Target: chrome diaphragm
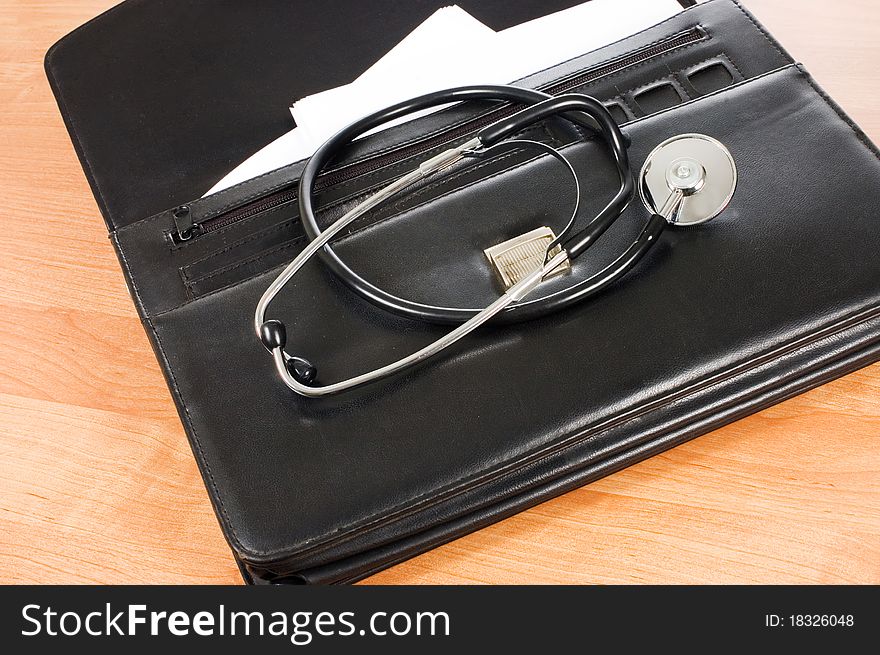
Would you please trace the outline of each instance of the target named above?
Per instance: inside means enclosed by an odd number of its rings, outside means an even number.
[[[709,221],[723,211],[731,201],[737,184],[737,170],[732,156],[726,147],[714,138],[699,134],[683,134],[668,139],[660,144],[649,154],[639,176],[639,191],[646,208],[665,217],[671,225],[695,225]]]

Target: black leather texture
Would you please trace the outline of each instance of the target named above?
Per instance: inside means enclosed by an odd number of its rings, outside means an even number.
[[[705,226],[669,229],[634,271],[596,299],[551,316],[512,326],[488,326],[420,368],[359,390],[328,399],[302,399],[282,385],[252,327],[254,304],[282,267],[304,246],[294,195],[302,161],[207,198],[197,198],[226,168],[281,132],[264,108],[357,76],[352,52],[373,60],[441,3],[414,2],[378,45],[360,35],[358,1],[340,3],[335,24],[321,24],[316,3],[182,3],[130,0],[61,41],[47,56],[47,70],[81,160],[101,205],[136,305],[162,365],[223,530],[248,582],[333,583],[355,580],[872,362],[880,358],[880,239],[876,225],[880,168],[876,147],[736,1],[709,0],[639,34],[531,76],[518,83],[544,89],[565,84],[606,102],[631,140],[630,159],[636,171],[656,144],[679,133],[700,132],[723,141],[738,163],[739,185],[729,209]],[[564,225],[571,191],[555,160],[529,151],[460,165],[355,222],[334,244],[338,253],[364,277],[413,300],[479,307],[498,295],[482,249],[541,225]],[[311,359],[326,383],[363,372],[423,346],[445,330],[388,315],[362,301],[314,261],[279,296],[268,312],[288,325],[288,351]],[[321,220],[330,222],[384,182],[441,149],[496,106],[467,103],[363,139],[347,152],[320,191]],[[582,174],[581,202],[598,210],[614,190],[613,169],[602,146],[555,119],[529,129],[528,136],[560,147]],[[549,290],[571,284],[605,266],[629,245],[649,216],[636,201],[569,274],[547,283]],[[525,1],[471,3],[465,7],[496,28],[559,8]],[[175,241],[174,208],[185,203],[204,231],[190,241]],[[211,50],[239,25],[253,26],[227,58]],[[342,58],[315,35],[344,32],[353,49]],[[287,31],[305,35],[300,44],[264,16],[267,4]],[[174,97],[201,105],[173,113],[166,101]],[[164,80],[158,71],[174,61],[178,67]],[[162,28],[141,29],[154,16]]]

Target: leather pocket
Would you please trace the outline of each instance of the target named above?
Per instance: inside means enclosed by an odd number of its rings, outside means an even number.
[[[181,268],[180,273],[189,297],[198,297],[210,292],[232,285],[290,261],[306,239],[298,220],[288,220],[263,230],[231,244],[220,250]]]
[[[228,215],[217,216],[222,231],[236,230],[235,239],[218,250],[179,268],[188,298],[196,298],[251,278],[290,261],[302,247],[303,237],[296,212],[295,196],[286,190],[285,203],[275,203],[271,197],[259,199],[270,208],[265,211],[237,211],[242,216],[241,220],[230,220]],[[695,65],[691,62],[675,71],[667,64],[662,67],[669,73],[648,84],[622,90],[619,81],[609,87],[603,76],[594,77],[592,72],[604,70],[603,65],[595,66],[557,82],[566,84],[565,91],[595,93],[594,85],[605,82],[605,89],[611,88],[619,93],[601,99],[618,122],[622,124],[666,109],[699,96],[707,89],[717,90],[743,80],[742,76],[726,54],[720,53]],[[533,155],[527,153],[522,156],[507,156],[491,162],[469,167],[418,187],[386,206],[355,222],[345,233],[350,234],[441,197],[450,192],[523,164]],[[325,225],[330,222],[388,180],[371,172],[340,181],[321,192]],[[550,121],[533,127],[524,137],[541,141],[558,147],[584,138],[571,130],[558,128],[561,121]],[[402,168],[412,167],[412,162],[433,154],[433,149],[421,154],[411,155]],[[703,32],[683,32],[691,38],[705,38]],[[636,60],[642,49],[626,61]],[[663,55],[677,52],[673,47]],[[619,69],[608,69],[617,74]]]

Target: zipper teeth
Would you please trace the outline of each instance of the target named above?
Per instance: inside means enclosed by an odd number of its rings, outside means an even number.
[[[297,198],[297,188],[293,188],[277,191],[265,198],[256,202],[239,208],[204,221],[198,225],[200,233],[207,233],[213,231],[281,205]]]
[[[704,36],[702,31],[695,28],[664,41],[624,56],[618,59],[587,70],[569,79],[564,79],[550,85],[551,93],[559,93],[569,90],[574,87],[612,74],[618,71],[638,64],[671,51],[702,40]]]
[[[517,107],[510,105],[492,111],[433,136],[361,162],[350,164],[318,176],[315,187],[317,191],[369,172],[374,171],[423,151],[462,137],[516,113]],[[561,80],[538,88],[543,91],[555,95],[597,80],[684,46],[702,40],[705,34],[697,27],[666,40]],[[200,233],[211,232],[294,200],[297,196],[297,188],[293,187],[277,191],[258,201],[204,221],[198,227]]]

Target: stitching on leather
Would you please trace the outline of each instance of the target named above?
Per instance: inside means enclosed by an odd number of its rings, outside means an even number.
[[[682,102],[693,99],[693,97],[689,94],[687,90],[676,77],[675,72],[673,72],[669,78],[671,84],[678,94]]]
[[[636,116],[636,110],[629,102],[625,97],[625,92],[616,87],[620,95],[616,96],[616,100],[620,102],[625,108],[629,110],[631,116]],[[630,119],[627,115],[627,121],[623,124],[629,124],[634,119]]]
[[[668,74],[657,78],[643,85],[623,91],[621,91],[622,97],[627,93],[632,94],[637,103],[636,97],[639,93],[643,92],[659,82],[670,82],[681,95],[683,100],[694,100],[680,82],[676,79],[676,75],[680,74],[688,77],[686,71],[691,71],[698,68],[703,64],[719,60],[721,58],[732,66],[740,76],[739,82],[746,81],[746,77],[737,66],[729,55],[723,50],[719,50],[716,54],[709,57],[689,66],[673,70],[667,67]],[[715,91],[722,91],[734,85],[729,84]],[[697,97],[703,97],[708,94],[705,94]],[[655,112],[649,115],[654,115],[659,112]]]
[[[740,80],[735,80],[734,83],[741,82],[746,79],[741,71],[727,54],[725,51],[721,50],[716,54],[675,72],[682,74],[685,78],[689,78],[688,73],[701,71],[704,64],[715,63],[722,61],[729,63],[740,76]],[[728,88],[731,84],[721,88]]]
[[[223,267],[204,275],[193,278],[186,284],[197,284],[245,266],[249,264],[258,263],[262,260],[270,255],[297,245],[305,240],[305,236],[301,236],[289,241],[276,245],[269,249]],[[242,281],[239,280],[234,283],[238,284]]]
[[[731,64],[735,71],[739,74],[741,79],[745,79],[746,77],[733,59],[727,52],[721,51],[719,55],[723,56],[726,61]]]
[[[243,280],[238,279],[204,293],[200,293],[195,287],[209,279],[228,271],[221,270],[196,279],[186,285],[188,290],[199,298],[204,297],[209,294],[213,295],[237,286],[241,284]],[[274,254],[297,246],[299,242],[286,242],[260,255],[261,258],[270,254]],[[252,262],[246,261],[231,265],[230,271]],[[251,276],[244,279],[245,281],[257,276]]]
[[[801,65],[797,63],[796,67],[801,75],[825,103],[851,130],[859,141],[863,144],[874,157],[880,161],[880,151],[871,141],[867,136],[836,103],[827,94],[815,81],[809,73],[805,71]]]
[[[427,506],[435,505],[459,494],[472,490],[475,485],[484,484],[496,476],[504,475],[512,471],[537,462],[548,456],[539,451],[535,458],[527,461],[522,457],[505,463],[509,470],[504,470],[505,464],[481,472],[464,481],[457,481],[458,486],[449,486],[417,496],[353,524],[305,541],[298,545],[300,551],[320,547],[341,534],[348,535],[365,529],[369,530],[378,524],[390,523]],[[724,369],[700,382],[677,389],[640,405],[642,412],[649,411],[651,407],[664,403],[671,397],[685,397],[705,388],[724,381],[738,374],[772,362],[789,353],[817,342],[850,327],[856,327],[875,318],[880,312],[880,306],[873,306],[855,315],[859,319],[854,322],[852,316],[836,321],[813,332],[796,338],[747,361]],[[761,78],[793,68],[809,82],[809,78],[798,65],[789,64],[779,69],[711,93],[683,104],[698,102]],[[575,445],[577,437],[586,431],[580,430],[566,435],[544,450],[557,448],[556,452],[561,452]],[[597,429],[611,429],[617,420],[624,421],[642,415],[631,409],[629,418],[622,412],[609,419],[605,428],[586,428],[594,434]],[[810,84],[817,94],[852,129],[850,122],[836,110],[811,82]],[[290,548],[267,551],[254,551],[253,555],[262,556],[290,552]],[[880,161],[880,153],[869,147],[868,149]],[[683,107],[679,105],[657,113],[664,113]],[[868,146],[857,131],[858,141]],[[633,122],[649,119],[645,117]],[[581,441],[590,437],[584,435]]]
[[[691,97],[675,77],[675,73],[680,71],[668,71],[666,75],[660,77],[639,87],[626,92],[632,94],[634,101],[638,103],[638,95],[650,90],[652,86],[657,88],[661,87],[663,83],[671,85],[682,101],[686,101],[692,99]]]
[[[146,316],[144,320],[153,335],[159,352],[163,361],[163,368],[167,371],[174,395],[179,399],[185,415],[184,419],[192,437],[192,442],[198,451],[199,456],[198,461],[206,474],[207,480],[213,491],[210,495],[215,502],[225,520],[220,522],[231,542],[240,552],[244,549],[235,527],[224,504],[207,457],[205,453],[187,405],[183,398],[174,371],[169,362],[160,336],[152,320]]]
[[[711,36],[703,25],[697,22],[670,35],[664,36],[642,46],[635,47],[631,52],[642,50],[685,34],[697,28],[702,29],[706,34],[707,38],[699,39],[693,43],[677,47],[650,59],[631,66],[627,66],[621,71],[602,77],[598,81],[603,81],[630,71],[644,65],[666,57],[671,54],[679,52],[710,40]],[[616,56],[571,72],[542,84],[551,85],[582,72],[601,67],[616,60],[620,56]],[[578,55],[567,60],[550,66],[535,73],[532,73],[517,81],[523,81],[538,76],[559,66],[563,66],[590,54],[596,50]],[[656,27],[664,23],[659,23]]]
[[[279,224],[266,228],[230,244],[220,250],[212,252],[200,258],[193,261],[185,266],[181,267],[181,271],[188,271],[197,265],[201,264],[222,256],[235,249],[268,236],[276,232],[280,232],[289,228],[291,221],[287,220]],[[193,279],[188,273],[186,279]]]
[[[682,108],[715,96],[732,91],[741,87],[763,79],[772,75],[781,73],[787,70],[796,68],[796,64],[787,64],[780,67],[737,82],[685,102],[660,110],[649,115],[639,117],[626,124],[629,125],[651,119]]]
[[[792,58],[786,54],[782,49],[780,45],[752,16],[740,3],[738,0],[731,0],[732,2],[751,23],[755,28],[765,39],[777,53],[790,62]]]
[[[146,316],[145,307],[138,286],[132,274],[130,265],[126,254],[120,244],[117,236],[115,232],[110,232],[110,239],[114,244],[115,248],[118,253],[124,269],[126,279],[130,282],[131,289],[135,297],[136,302],[141,310]]]
[[[179,400],[179,404],[184,410],[186,426],[199,453],[197,460],[200,469],[204,469],[213,492],[208,495],[220,510],[225,520],[221,521],[222,527],[233,544],[240,550],[244,549],[224,504],[208,460],[203,449],[187,405],[180,391],[173,368],[170,364],[161,339],[151,318],[144,314],[142,319],[149,332],[153,336],[162,360],[163,369],[167,372],[172,388],[172,393]],[[115,233],[110,233],[113,240],[135,297],[141,308],[144,306],[138,288],[131,273],[131,269],[127,258],[119,243]]]

